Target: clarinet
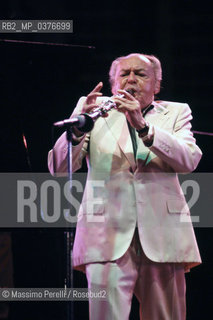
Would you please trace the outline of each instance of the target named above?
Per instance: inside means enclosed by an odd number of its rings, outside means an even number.
[[[55,121],[54,126],[58,127],[69,126],[77,127],[80,131],[84,132],[88,132],[91,131],[94,126],[95,121],[100,117],[102,117],[111,110],[113,109],[117,109],[117,105],[116,104],[113,100],[110,99],[102,102],[101,105],[94,109],[90,112],[81,114],[75,117],[56,122]],[[133,90],[130,89],[126,91],[129,92],[127,93],[133,94]],[[116,96],[124,98],[124,94],[118,94],[119,95]]]

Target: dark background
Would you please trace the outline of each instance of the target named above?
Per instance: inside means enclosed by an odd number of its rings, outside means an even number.
[[[74,1],[70,0],[52,1],[8,0],[5,5],[0,4],[0,19],[73,19],[74,30],[73,34],[0,34],[0,39],[10,39],[51,43],[64,43],[72,45],[94,46],[95,49],[76,47],[67,47],[0,42],[0,85],[1,119],[0,132],[1,154],[0,163],[2,172],[47,172],[47,153],[52,145],[51,132],[52,122],[69,117],[79,97],[90,92],[99,81],[104,81],[103,93],[109,96],[108,71],[112,60],[119,56],[134,52],[139,52],[156,55],[162,61],[163,75],[162,89],[158,99],[187,102],[193,110],[193,130],[212,132],[212,105],[211,92],[213,88],[212,66],[213,14],[210,1],[175,0],[171,1]],[[31,230],[12,230],[14,270],[14,282],[16,287],[63,287],[64,256],[63,243],[63,230]],[[207,319],[211,313],[213,294],[213,277],[212,272],[213,264],[212,233],[211,228],[195,229],[203,261],[202,266],[197,267],[186,276],[187,282],[188,320]],[[65,303],[58,302],[46,303],[19,302],[10,304],[10,318],[27,320],[48,319],[65,319]],[[203,157],[196,171],[212,172],[213,149],[212,145],[213,137],[195,134],[197,142],[203,152]],[[87,302],[75,303],[75,319],[87,319]],[[75,271],[74,287],[85,287],[86,283],[83,275]],[[134,299],[131,319],[138,319],[138,308],[137,303]],[[27,138],[30,167],[22,138],[23,132]]]

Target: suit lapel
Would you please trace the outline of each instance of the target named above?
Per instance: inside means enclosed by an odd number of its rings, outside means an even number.
[[[154,125],[156,124],[158,127],[162,127],[164,124],[169,118],[168,114],[168,110],[159,102],[153,102],[154,107],[148,114],[147,112],[146,119],[147,121]]]
[[[116,140],[121,150],[133,169],[134,170],[136,166],[136,162],[135,162],[132,143],[125,115],[117,110],[111,110],[108,117],[104,118],[107,124],[109,129]],[[153,102],[154,108],[148,112],[145,118],[149,122],[154,125],[156,125],[161,128],[168,119],[168,110],[159,102]],[[145,146],[140,138],[138,138],[136,133],[138,147],[136,159],[139,159],[143,161],[146,166],[156,155],[152,152],[150,152],[149,148]]]
[[[109,129],[116,140],[120,148],[124,155],[127,159],[133,169],[135,166],[135,162],[132,143],[125,115],[123,113],[119,112],[116,110],[111,110],[109,116],[106,118],[104,118],[107,124]]]
[[[155,124],[159,127],[163,126],[163,125],[168,119],[168,110],[160,104],[155,102],[153,102],[154,108],[148,112],[145,118],[149,123],[155,125]],[[143,139],[137,138],[138,147],[137,154],[137,160],[140,161],[140,165],[145,166],[153,159],[157,156],[152,152],[151,152],[149,148],[145,146],[142,140]]]

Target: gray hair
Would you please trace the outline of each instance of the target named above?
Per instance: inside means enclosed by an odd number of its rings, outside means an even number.
[[[151,63],[155,76],[155,80],[161,82],[162,80],[162,72],[161,63],[159,59],[153,55],[149,55],[140,53],[133,53],[126,56],[123,56],[119,57],[112,62],[109,73],[109,81],[111,85],[111,89],[113,87],[116,71],[118,65],[121,60],[126,59],[130,57],[135,55],[142,56],[148,59]]]

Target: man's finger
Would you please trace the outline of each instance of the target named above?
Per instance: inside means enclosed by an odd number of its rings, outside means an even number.
[[[96,86],[91,92],[91,93],[95,92],[99,92],[103,86],[103,83],[101,82],[99,82]]]
[[[100,92],[92,92],[88,94],[87,97],[88,98],[94,98],[95,97],[102,96],[102,93]]]
[[[94,109],[98,107],[98,105],[96,104],[90,104],[88,105],[86,104],[83,109],[83,113],[88,113],[92,111]]]
[[[126,97],[124,98],[128,98],[130,100],[135,100],[134,96],[127,91],[126,90],[118,89],[118,93],[121,94],[122,94]]]
[[[102,93],[98,92],[93,92],[89,94],[86,99],[86,103],[89,104],[95,104],[96,100],[97,97],[102,96]]]
[[[101,82],[99,82],[97,86],[87,95],[87,100],[86,100],[88,104],[90,104],[95,103],[96,99],[98,96],[102,96],[102,93],[100,91],[103,86],[103,83]]]

